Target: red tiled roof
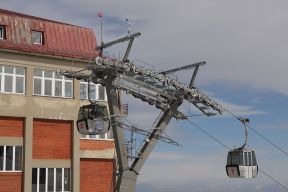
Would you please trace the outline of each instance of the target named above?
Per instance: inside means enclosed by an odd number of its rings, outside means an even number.
[[[56,56],[89,60],[96,57],[98,53],[96,50],[96,38],[92,29],[76,26],[59,22],[36,17],[1,9],[0,10],[0,24],[5,26],[6,35],[4,40],[0,40],[0,49],[6,49],[25,52],[34,53],[52,56]],[[44,45],[38,45],[32,44],[31,39],[31,30],[39,31],[43,32],[44,36]]]

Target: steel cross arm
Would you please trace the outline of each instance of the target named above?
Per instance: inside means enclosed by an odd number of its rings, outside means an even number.
[[[194,87],[194,83],[196,78],[197,72],[198,74],[199,65],[197,65],[194,70],[191,80],[189,86],[189,88],[193,88]]]
[[[207,63],[204,61],[200,61],[202,62],[198,62],[196,63],[187,65],[179,67],[165,71],[161,71],[160,73],[167,74],[175,73],[175,72],[183,70],[188,70],[195,67],[199,67],[200,65],[204,65]]]
[[[135,37],[131,38],[130,38],[126,51],[124,56],[123,61],[128,61],[128,57],[130,53],[132,45],[134,41],[134,39]]]
[[[164,131],[172,118],[173,118],[173,114],[177,111],[178,107],[183,103],[177,100],[173,103],[171,104],[171,108],[167,109],[163,114],[158,122],[156,126],[146,140],[142,148],[137,156],[139,157],[135,159],[131,166],[131,168],[137,172],[139,172],[142,167],[158,141],[157,136],[158,135],[160,135],[161,136]]]
[[[194,100],[207,106],[212,108],[222,114],[224,110],[221,105],[220,105],[205,95],[201,93],[195,88],[190,88],[181,82],[168,76],[154,71],[149,69],[137,66],[134,64],[130,62],[126,62],[116,61],[106,58],[97,57],[95,61],[95,63],[98,67],[102,67],[116,71],[116,73],[121,73],[124,75],[128,75],[132,76],[141,75],[142,77],[149,78],[152,80],[158,81],[160,83],[166,82],[169,85],[174,87],[176,91],[180,91],[184,93],[184,99],[191,101]]]
[[[102,50],[106,48],[114,45],[118,43],[124,42],[128,40],[133,39],[136,37],[140,36],[142,34],[139,32],[135,33],[134,33],[125,37],[112,41],[108,43],[102,44],[101,45],[96,47],[96,50]]]
[[[169,101],[177,99],[176,98],[176,96],[162,89],[143,81],[137,80],[131,77],[120,74],[115,80],[114,79],[113,85],[118,88],[126,91],[127,94],[131,94],[135,97],[139,97],[142,101],[145,101],[151,104],[164,106],[164,105],[168,106],[169,105]]]

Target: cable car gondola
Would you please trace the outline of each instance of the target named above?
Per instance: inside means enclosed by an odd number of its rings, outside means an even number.
[[[258,174],[258,166],[257,164],[255,152],[253,150],[247,149],[245,147],[247,143],[248,132],[247,131],[247,124],[249,121],[249,119],[238,119],[244,124],[245,130],[245,141],[243,145],[239,148],[232,150],[228,152],[226,168],[226,172],[229,178],[256,178]]]
[[[96,135],[106,133],[109,131],[110,125],[110,120],[108,115],[108,111],[106,106],[101,105],[94,103],[90,103],[92,104],[82,106],[79,110],[77,124],[77,128],[80,134],[89,135]]]
[[[227,175],[231,178],[256,178],[258,173],[258,168],[255,153],[253,150],[245,149],[237,149],[233,150],[228,152],[228,153],[226,169]]]

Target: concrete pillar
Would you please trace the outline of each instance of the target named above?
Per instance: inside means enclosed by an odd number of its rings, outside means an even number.
[[[72,167],[72,176],[71,180],[73,184],[72,187],[72,191],[75,192],[80,192],[80,140],[78,130],[77,132],[76,122],[74,122],[73,130],[74,128],[73,135],[72,144],[73,150]]]
[[[26,95],[29,96],[33,96],[33,79],[34,71],[34,67],[30,67],[30,66],[26,68]]]
[[[73,89],[74,99],[80,100],[78,99],[80,99],[80,81],[75,79],[74,77],[73,82],[74,88]]]
[[[71,180],[73,185],[72,186],[72,191],[75,192],[80,192],[80,136],[77,129],[76,122],[75,120],[73,125],[72,144],[72,148],[73,146],[72,155],[72,166],[71,168],[72,172],[72,176]],[[74,99],[80,100],[80,81],[75,79],[73,81],[74,88],[73,89]],[[77,119],[78,115],[78,109],[75,109],[76,111],[74,119]]]
[[[24,144],[23,148],[24,150],[24,164],[23,168],[24,174],[23,180],[24,188],[24,192],[31,192],[32,190],[32,157],[33,139],[33,118],[29,117],[26,117],[25,121],[24,140]]]
[[[24,192],[31,192],[32,190],[32,162],[33,136],[33,118],[32,114],[31,109],[27,109],[26,113],[24,132],[24,146],[23,144],[24,164],[23,169],[24,173],[23,178]],[[26,95],[29,96],[33,96],[33,78],[34,68],[32,67],[27,67],[26,70]]]

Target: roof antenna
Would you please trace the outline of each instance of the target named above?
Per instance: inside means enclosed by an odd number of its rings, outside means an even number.
[[[126,23],[127,21],[128,27],[128,35],[130,39],[131,31],[131,23],[129,19],[127,18],[125,18]]]
[[[103,15],[102,11],[101,11],[97,13],[97,15],[100,19],[100,24],[101,22],[100,26],[100,30],[102,31],[100,31],[101,45],[105,44],[104,43],[102,38],[103,30],[102,24],[103,20]],[[103,49],[101,49],[100,51],[100,55],[101,57],[103,53]]]

